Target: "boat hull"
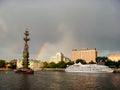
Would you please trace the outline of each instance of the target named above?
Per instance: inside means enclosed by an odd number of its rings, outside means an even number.
[[[20,74],[34,74],[34,71],[32,70],[15,70],[15,73]]]
[[[65,72],[72,72],[85,73],[113,73],[113,70],[109,71],[69,71],[65,70]]]

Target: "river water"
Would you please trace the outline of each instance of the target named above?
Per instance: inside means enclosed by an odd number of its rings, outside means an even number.
[[[92,74],[78,73],[60,72],[44,71],[45,72],[37,71],[33,74],[35,75],[31,75],[17,74],[12,71],[0,71],[0,90],[120,90],[120,74],[116,74],[112,73],[108,74]]]

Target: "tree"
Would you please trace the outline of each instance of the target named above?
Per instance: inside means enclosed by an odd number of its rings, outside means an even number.
[[[118,60],[118,63],[120,67],[120,60]]]
[[[108,59],[105,63],[105,65],[111,67],[115,67],[115,61],[109,60]]]
[[[0,60],[0,68],[4,67],[5,65],[5,60]]]
[[[50,62],[47,67],[50,68],[56,68],[57,66],[58,65],[54,62]]]
[[[74,61],[70,61],[65,64],[67,65],[73,65],[74,63]]]
[[[87,64],[85,60],[79,59],[78,60],[77,58],[76,63],[80,63],[79,62],[83,64]]]
[[[46,68],[48,67],[48,63],[47,62],[43,62],[43,66],[41,67]]]
[[[106,62],[108,59],[109,58],[104,56],[102,57],[100,56],[96,58],[96,61],[97,63],[102,62]]]
[[[115,63],[115,67],[118,68],[119,68],[120,65],[119,62],[120,61],[116,62]]]
[[[67,64],[63,61],[61,61],[57,63],[58,68],[66,68],[67,66]]]
[[[95,61],[94,63],[92,59],[89,63],[90,64],[95,64]]]
[[[16,67],[17,66],[13,63],[15,62],[9,62],[10,66],[7,68],[15,69]]]

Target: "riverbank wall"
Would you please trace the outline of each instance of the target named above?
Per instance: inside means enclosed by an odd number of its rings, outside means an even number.
[[[12,70],[14,69],[4,68],[0,68],[0,71],[7,70]]]
[[[65,71],[65,68],[40,68],[35,71]],[[114,73],[120,73],[120,68],[115,68],[113,72]]]
[[[36,68],[38,69],[34,69],[34,71],[60,71],[64,72],[65,70],[65,68]],[[115,68],[113,72],[114,73],[120,73],[120,68]],[[13,69],[8,69],[10,68],[4,69],[6,68],[0,68],[0,71],[7,70],[15,70]]]
[[[114,73],[120,73],[120,68],[115,68],[113,72]]]
[[[65,68],[38,68],[40,69],[36,69],[35,71],[65,71]]]

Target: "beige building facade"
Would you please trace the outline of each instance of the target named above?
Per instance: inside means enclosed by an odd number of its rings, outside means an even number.
[[[120,60],[120,54],[110,54],[112,55],[108,55],[108,59],[113,60],[111,61],[116,61]]]
[[[70,59],[64,56],[63,53],[60,52],[55,54],[57,55],[52,57],[51,58],[49,62],[53,62],[57,63],[63,60],[65,62],[69,62],[70,60]]]
[[[29,60],[29,66],[27,66],[34,70],[39,70],[39,69],[41,66],[41,61],[35,60]],[[22,62],[24,61],[20,59],[18,60],[17,61],[17,69],[23,67]]]
[[[78,59],[80,59],[84,60],[88,63],[92,61],[95,62],[96,62],[97,55],[97,51],[96,48],[92,49],[84,48],[85,49],[75,50],[77,49],[72,50],[72,54],[71,57],[72,61],[74,61]]]

